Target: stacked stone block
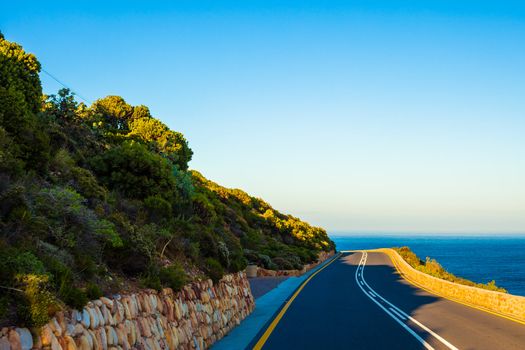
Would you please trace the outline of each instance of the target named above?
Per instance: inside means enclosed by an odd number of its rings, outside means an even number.
[[[0,350],[26,350],[30,349],[73,350],[123,350],[134,349],[153,350],[176,349],[205,349],[221,338],[253,311],[255,304],[245,272],[225,275],[217,285],[213,285],[211,280],[195,282],[187,285],[180,291],[175,293],[168,288],[158,292],[151,289],[125,295],[116,295],[110,298],[105,297],[89,302],[82,311],[73,310],[57,313],[48,324],[32,334],[25,328],[5,327],[0,332]]]

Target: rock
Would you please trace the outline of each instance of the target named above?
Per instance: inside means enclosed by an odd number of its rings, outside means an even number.
[[[88,313],[90,318],[90,327],[88,328],[94,329],[98,328],[99,324],[99,321],[98,316],[96,312],[93,308],[87,308]]]
[[[48,324],[51,328],[55,336],[61,336],[62,332],[62,328],[59,324],[56,318],[54,316]]]
[[[84,328],[82,324],[81,323],[77,323],[74,328],[72,335],[77,336],[83,333],[84,332]]]
[[[81,323],[85,326],[83,327],[89,328],[91,324],[91,318],[89,313],[85,307],[82,312],[82,318]]]
[[[109,326],[108,327],[107,329],[110,336],[111,336],[113,345],[118,345],[119,343],[119,341],[118,336],[116,331],[113,327]]]
[[[11,346],[9,340],[5,336],[0,338],[0,350],[10,350],[11,348]]]
[[[74,340],[71,336],[66,335],[64,338],[66,345],[65,350],[77,350],[77,348],[76,344]]]
[[[78,350],[91,350],[91,347],[89,342],[86,336],[84,335],[82,335],[79,339],[77,345]]]
[[[83,336],[87,338],[89,348],[92,349],[94,348],[96,341],[94,334],[93,334],[88,330],[84,330]]]
[[[78,321],[76,322],[81,322],[82,320],[82,314],[77,310],[73,310],[71,314],[71,317],[72,319]]]
[[[53,337],[52,339],[51,346],[51,350],[63,350],[62,346],[61,346],[56,337]]]
[[[16,328],[16,332],[18,333],[20,340],[22,350],[28,350],[32,348],[33,346],[33,339],[31,334],[29,330],[25,328]]]
[[[104,305],[105,305],[109,308],[111,309],[113,306],[113,301],[110,299],[106,297],[101,297],[100,299]]]
[[[96,340],[95,344],[97,345],[94,347],[103,350],[107,350],[108,345],[107,342],[107,338],[105,333],[105,329],[101,327],[93,331],[95,337],[94,339]]]
[[[62,331],[63,332],[65,331],[66,327],[66,321],[65,316],[63,311],[59,311],[55,314],[58,324],[59,324]]]
[[[18,333],[15,330],[11,329],[8,333],[8,339],[12,350],[22,350],[20,337]]]

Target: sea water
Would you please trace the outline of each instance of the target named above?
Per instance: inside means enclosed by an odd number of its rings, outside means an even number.
[[[464,236],[406,235],[352,235],[334,234],[330,236],[336,244],[338,250],[368,249],[384,247],[393,247],[408,246],[423,260],[427,257],[434,258],[448,271],[458,276],[480,283],[486,283],[494,279],[497,285],[506,289],[510,293],[525,296],[525,236]]]

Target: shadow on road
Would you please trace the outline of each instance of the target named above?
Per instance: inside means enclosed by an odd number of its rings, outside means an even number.
[[[343,256],[334,262],[311,280],[293,302],[266,342],[264,349],[348,349],[424,349],[424,345],[389,316],[378,306],[359,288],[355,279],[355,273],[361,256],[360,252]],[[391,292],[382,296],[409,314],[413,314],[419,309],[435,302],[437,298],[421,294],[418,289],[401,283],[393,267],[374,259],[365,268],[364,278],[380,294],[385,287]],[[403,300],[402,305],[398,305],[399,300]]]
[[[370,287],[378,294],[407,314],[417,319],[418,314],[426,308],[432,308],[432,304],[438,303],[442,299],[432,295],[412,285],[401,276],[397,272],[391,261],[385,254],[379,253],[369,253],[363,276]],[[448,349],[442,343],[413,323],[409,323],[412,329],[423,339],[437,349],[441,348]],[[341,264],[356,266],[361,258],[361,253],[352,253],[340,259]],[[433,327],[432,330],[439,335],[441,329]],[[404,329],[399,325],[398,327],[400,332],[409,333]],[[423,344],[419,344],[419,348],[424,349]],[[369,302],[379,309],[371,300]]]

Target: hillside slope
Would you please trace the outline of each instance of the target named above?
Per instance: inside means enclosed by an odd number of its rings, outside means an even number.
[[[187,168],[193,153],[183,135],[154,118],[146,106],[132,106],[119,96],[101,98],[89,106],[77,102],[69,90],[61,90],[57,95],[43,96],[39,78],[40,64],[33,55],[25,53],[19,45],[8,41],[0,33],[0,256],[0,324],[12,323],[38,326],[46,322],[50,313],[66,305],[80,309],[89,299],[108,293],[141,287],[161,288],[167,286],[177,289],[189,280],[208,277],[216,281],[225,273],[243,270],[247,263],[257,263],[271,269],[297,268],[316,259],[317,253],[335,248],[325,231],[277,211],[260,199],[252,197],[240,190],[224,188]]]

